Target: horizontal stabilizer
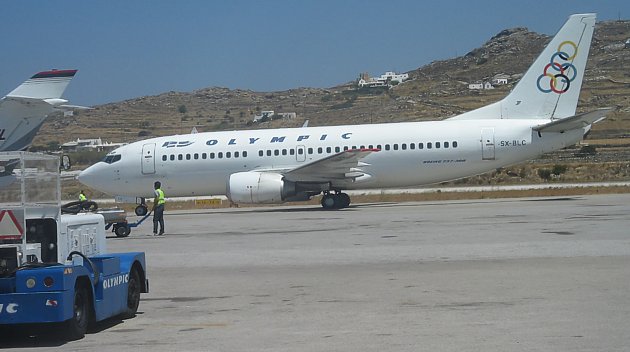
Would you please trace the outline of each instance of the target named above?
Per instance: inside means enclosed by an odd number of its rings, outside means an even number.
[[[92,110],[95,108],[83,106],[77,105],[64,104],[56,107],[57,108],[63,110]]]
[[[594,111],[572,116],[567,118],[552,121],[548,123],[534,127],[533,130],[540,132],[564,132],[569,130],[580,129],[584,128],[592,124],[603,120],[609,112],[613,110],[613,108],[602,108]]]

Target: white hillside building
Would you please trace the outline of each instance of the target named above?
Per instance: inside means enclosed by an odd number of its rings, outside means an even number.
[[[393,82],[401,83],[409,79],[409,75],[406,73],[401,74],[397,74],[394,72],[388,71],[383,74],[377,78],[370,78],[367,73],[359,75],[361,76],[357,84],[360,88],[365,87],[391,87]]]

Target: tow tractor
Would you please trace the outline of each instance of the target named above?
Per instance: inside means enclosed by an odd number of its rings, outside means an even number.
[[[129,318],[135,315],[139,305],[141,293],[147,293],[149,288],[146,272],[145,256],[143,252],[108,253],[106,247],[105,224],[103,215],[93,213],[61,214],[59,164],[57,157],[25,152],[0,153],[0,331],[28,327],[32,324],[59,323],[68,339],[81,339],[91,324],[113,317]]]
[[[61,212],[62,213],[76,214],[82,212],[94,212],[103,216],[105,223],[105,230],[111,230],[118,237],[128,237],[132,229],[142,224],[151,214],[151,211],[145,215],[140,219],[134,222],[129,222],[127,219],[127,215],[124,209],[117,208],[98,209],[97,203],[93,201],[82,202],[80,201],[75,201],[62,205]]]

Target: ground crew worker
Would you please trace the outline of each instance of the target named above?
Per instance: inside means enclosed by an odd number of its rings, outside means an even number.
[[[154,192],[155,196],[153,204],[153,235],[164,235],[164,224],[163,215],[165,203],[165,197],[164,193],[161,189],[161,184],[158,180],[154,184]],[[158,222],[160,226],[160,230],[158,234]]]
[[[87,199],[86,195],[85,195],[83,190],[81,190],[79,196],[79,200],[80,202],[84,202],[88,200]]]

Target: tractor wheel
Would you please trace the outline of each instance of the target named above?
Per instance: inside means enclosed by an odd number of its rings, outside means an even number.
[[[138,309],[140,300],[141,288],[140,276],[137,269],[133,267],[129,275],[128,285],[127,302],[127,306],[126,310],[122,313],[122,317],[126,319],[131,318],[135,316]]]
[[[90,300],[90,295],[85,285],[81,283],[77,282],[74,292],[73,315],[70,319],[65,322],[65,332],[69,340],[77,340],[83,338],[87,331],[90,320],[91,309]]]

